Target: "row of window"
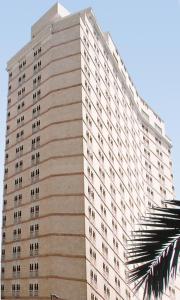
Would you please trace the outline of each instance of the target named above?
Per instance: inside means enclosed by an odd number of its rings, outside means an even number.
[[[89,43],[88,38],[89,37],[85,36],[84,35],[83,40],[85,44],[87,49],[89,48]],[[94,47],[96,54],[97,54],[99,55],[100,51],[99,53],[99,48],[97,44],[96,43],[95,41],[94,43]],[[107,68],[107,74],[109,74],[109,69],[105,61],[104,65],[106,71]],[[85,57],[87,60],[87,56],[88,56],[86,52],[87,51],[84,51]],[[156,138],[156,139],[159,143],[160,145],[161,143],[161,141]],[[146,128],[148,133],[148,130],[143,124],[143,127],[146,131]],[[106,59],[108,60],[108,56],[104,54]],[[106,79],[107,83],[109,82],[107,78],[106,76]],[[95,65],[98,66],[99,69],[100,65],[98,64]],[[114,53],[114,57],[116,58],[116,56]],[[132,80],[129,77],[130,81]],[[133,96],[133,92],[132,90],[132,94]],[[106,52],[107,51],[103,52],[106,53]],[[95,58],[97,59],[96,56]],[[122,63],[124,66],[123,62]],[[126,77],[125,80],[126,82]],[[116,75],[115,77],[117,77]]]
[[[30,255],[30,256],[34,256],[38,255],[39,249],[39,243],[37,242],[33,242],[35,243],[30,243],[29,247]],[[21,246],[13,246],[12,250],[12,254],[14,258],[19,258],[21,254]],[[2,249],[1,252],[2,256],[2,260],[6,259],[5,258],[5,249]]]
[[[148,151],[145,153],[149,156],[150,156],[150,152]],[[87,116],[86,118],[89,125],[89,117]],[[146,140],[145,136],[144,138],[147,143],[149,143],[149,140]],[[87,100],[87,97],[86,98]],[[101,138],[101,140],[102,140],[102,139]]]
[[[103,181],[105,177],[105,173],[104,171],[100,166],[99,168],[99,169],[100,178],[101,176]],[[90,167],[88,167],[88,174],[90,178],[91,176],[91,180],[93,180],[93,173],[90,169]],[[149,171],[151,171],[151,164],[149,162],[145,161],[145,167],[148,167]],[[109,158],[113,163],[114,161],[114,157],[110,151],[109,153]],[[111,167],[110,171],[112,179],[114,180],[115,176],[115,174],[112,169]],[[101,159],[103,164],[104,162],[104,156],[103,153],[101,158],[101,150],[100,152],[100,161]],[[150,152],[145,149],[144,150],[146,155],[147,153],[149,157],[150,156]],[[93,153],[91,150],[91,159],[93,163]],[[88,130],[86,135],[87,137],[87,138],[91,137],[89,133],[88,134]],[[87,153],[89,155],[90,155],[90,151],[88,148]],[[129,175],[131,175],[131,173],[128,168],[127,166],[127,171],[129,171]],[[99,136],[98,134],[99,139],[101,138],[99,133]],[[162,169],[164,168],[162,164],[161,165]],[[158,162],[158,166],[160,163],[161,162]]]
[[[38,199],[39,197],[39,187],[34,187],[36,188],[31,189],[30,196],[31,194],[31,199],[34,200]],[[15,208],[20,206],[22,203],[22,194],[19,194],[14,196],[14,206]],[[20,210],[18,214],[18,212],[14,212],[14,218],[16,218],[16,216],[19,220],[21,216],[21,214]],[[6,215],[3,215],[3,226],[5,226],[6,222]],[[4,203],[4,209],[6,209],[7,201],[5,198]],[[35,211],[36,211],[35,215],[37,214],[37,210],[38,210],[36,207]]]
[[[40,54],[41,56],[42,50],[41,46],[39,47],[35,50],[33,50],[33,55],[34,59],[39,58]],[[26,58],[22,59],[19,63],[19,70],[20,72],[26,67],[27,63]],[[41,60],[39,60],[36,64],[35,62],[34,69],[35,70],[37,69],[35,68],[40,68],[41,66]],[[13,73],[11,70],[9,73],[9,80],[12,79]],[[20,77],[18,78],[22,78],[24,74]]]
[[[33,108],[32,113],[33,117],[35,117],[39,116],[40,112],[40,105],[36,106],[38,107]],[[20,125],[21,127],[23,123],[24,125],[24,115],[20,116],[22,117],[17,118],[16,123],[17,121],[17,126],[19,127]],[[32,124],[32,128],[33,130],[35,126],[36,127],[40,126],[40,120],[39,122],[38,120],[39,124],[37,123],[38,124],[34,123]],[[24,132],[22,133],[23,132],[19,132],[16,134],[16,138],[18,138],[24,134]],[[9,133],[10,127],[11,126],[7,125],[7,133]]]
[[[32,224],[34,225],[30,225],[30,237],[34,237],[38,236],[39,232],[39,224]],[[20,240],[21,238],[21,234],[22,232],[20,227],[18,228],[13,230],[13,239],[16,240]],[[2,239],[3,243],[5,242],[6,238],[6,233],[4,230],[2,234]]]
[[[37,283],[30,283],[29,286],[29,296],[32,296],[37,297],[38,295],[39,288],[39,284]],[[17,284],[12,284],[12,296],[16,296],[14,297],[20,296],[21,286],[18,282]],[[1,290],[2,296],[4,299],[5,285],[3,284],[1,284]]]

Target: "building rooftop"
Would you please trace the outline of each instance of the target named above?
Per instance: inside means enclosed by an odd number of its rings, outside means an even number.
[[[45,13],[31,28],[31,37],[32,39],[42,30],[49,25],[57,18],[61,18],[65,17],[71,13],[59,3],[57,3]]]

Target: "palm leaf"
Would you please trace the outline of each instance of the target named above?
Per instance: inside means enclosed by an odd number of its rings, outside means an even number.
[[[134,231],[132,240],[130,242],[128,253],[128,265],[137,265],[136,267],[129,271],[129,283],[135,282],[135,292],[144,284],[144,294],[143,298],[151,299],[152,295],[158,300],[165,291],[169,283],[170,277],[176,278],[179,251],[180,253],[180,201],[176,200],[163,201],[171,207],[156,207],[152,208],[152,211],[142,218],[142,223],[140,224],[143,228],[142,230]]]

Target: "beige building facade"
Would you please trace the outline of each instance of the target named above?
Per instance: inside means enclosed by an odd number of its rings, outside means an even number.
[[[164,122],[158,116],[138,94],[119,54],[109,34],[101,32],[91,8],[72,14],[59,4],[55,4],[32,28],[31,41],[10,60],[7,67],[9,75],[4,187],[3,226],[2,230],[1,299],[49,299],[54,294],[65,300],[119,300],[142,299],[141,292],[134,297],[132,287],[127,282],[126,252],[127,242],[141,215],[154,204],[161,204],[162,199],[170,199],[174,197],[174,189],[172,181],[171,143],[165,132]],[[179,299],[179,288],[175,285],[170,287],[163,299]]]

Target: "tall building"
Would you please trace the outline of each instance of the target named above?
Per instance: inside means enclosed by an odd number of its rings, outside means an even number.
[[[24,47],[8,62],[7,69],[9,74],[5,166],[2,242],[2,276],[1,287],[2,299],[56,299],[55,295],[65,300],[119,300],[142,299],[140,293],[133,297],[132,287],[127,284],[126,250],[127,240],[142,214],[154,204],[161,205],[162,198],[170,199],[174,197],[174,188],[172,182],[171,142],[166,135],[164,123],[160,118],[139,95],[109,34],[102,32],[91,9],[86,9],[72,15],[58,3],[32,26],[31,41]],[[163,299],[179,299],[178,286],[171,286]]]

